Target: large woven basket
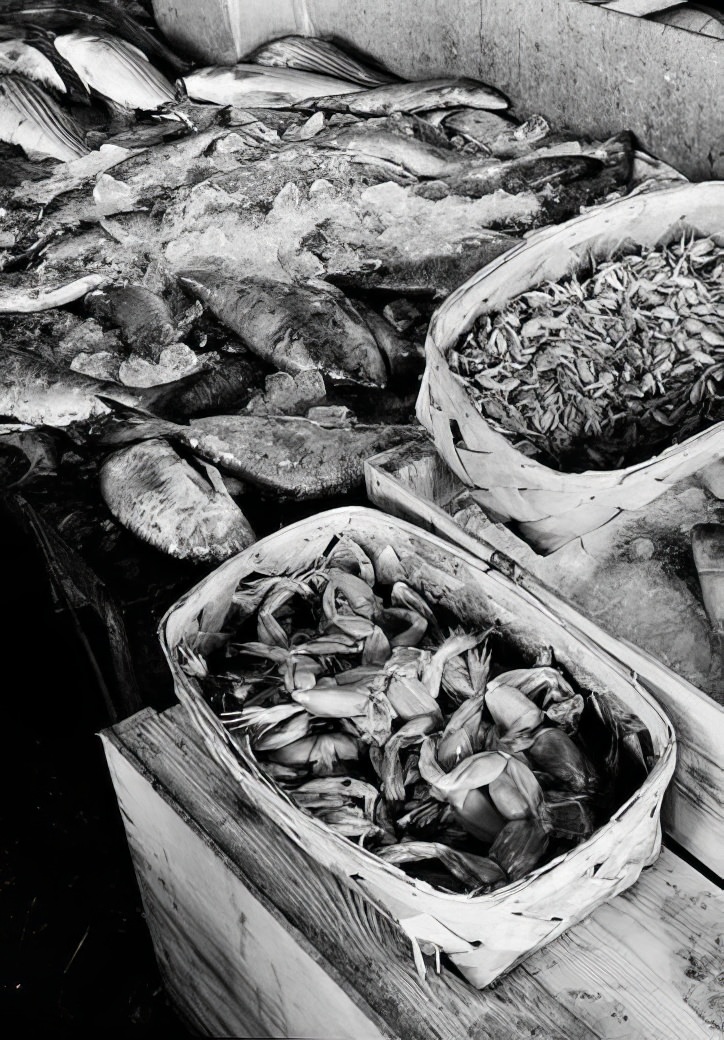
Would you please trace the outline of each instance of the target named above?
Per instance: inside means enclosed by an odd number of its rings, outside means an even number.
[[[624,668],[570,622],[561,623],[549,606],[473,556],[407,523],[375,511],[357,507],[334,510],[300,522],[267,537],[218,568],[177,603],[161,621],[160,636],[180,701],[185,705],[214,757],[238,780],[243,797],[278,826],[308,854],[395,918],[415,941],[427,941],[446,951],[473,985],[483,987],[534,950],[552,940],[600,904],[635,882],[642,868],[655,860],[660,849],[660,806],[675,764],[675,738],[669,721],[651,697],[628,677]],[[416,561],[407,580],[432,601],[441,601],[471,628],[496,620],[511,641],[528,655],[552,645],[556,659],[583,687],[620,700],[645,723],[650,732],[657,761],[643,785],[589,840],[518,881],[488,895],[473,897],[442,893],[330,830],[326,825],[296,807],[259,765],[233,742],[201,694],[200,686],[180,668],[178,648],[182,642],[193,648],[197,634],[220,632],[236,586],[250,574],[285,574],[313,564],[334,536],[345,533],[356,539],[376,564],[381,550],[391,544],[399,557]]]
[[[622,510],[643,508],[675,483],[724,455],[724,423],[719,423],[641,464],[616,470],[567,474],[554,470],[522,454],[477,411],[464,380],[453,373],[446,362],[449,353],[480,316],[503,309],[510,300],[544,281],[558,281],[586,267],[592,259],[603,259],[626,247],[654,247],[680,238],[683,231],[724,236],[724,182],[709,182],[628,197],[596,208],[561,225],[538,232],[479,271],[446,299],[431,320],[426,343],[426,369],[417,404],[417,417],[431,435],[439,454],[482,506],[497,519],[515,522],[521,535],[538,551],[546,554],[611,520]]]

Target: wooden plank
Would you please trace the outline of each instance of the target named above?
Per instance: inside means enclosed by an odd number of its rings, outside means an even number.
[[[492,989],[478,993],[445,970],[441,976],[429,975],[430,989],[421,987],[407,944],[389,921],[371,908],[354,907],[342,885],[308,862],[281,832],[248,812],[233,781],[209,756],[180,707],[159,716],[149,709],[103,736],[157,952],[171,993],[202,1031],[218,1035],[291,1035],[358,1037],[372,1036],[506,1038],[536,1037],[665,1040],[709,1038],[721,1012],[721,980],[723,969],[724,895],[668,850],[634,887],[596,910],[588,919],[534,955]],[[307,1002],[324,1008],[326,1026],[304,1033]],[[343,1007],[347,1016],[351,1000],[356,1013],[334,1028]],[[308,961],[330,977],[322,982]]]
[[[451,74],[477,77],[505,91],[522,118],[539,111],[557,125],[602,138],[631,128],[644,148],[694,179],[724,177],[724,144],[720,108],[722,51],[716,39],[571,0],[460,0],[423,4],[416,0],[368,0],[363,4],[339,4],[338,0],[187,0],[154,0],[154,10],[161,30],[207,62],[231,63],[272,37],[290,33],[333,35],[374,56],[404,77],[419,78]]]
[[[563,1040],[592,1040],[598,1035],[552,997],[537,980],[517,971],[490,990],[479,992],[448,971],[438,976],[431,970],[426,984],[420,983],[408,938],[399,926],[310,859],[269,821],[261,818],[245,804],[233,779],[211,758],[180,706],[158,715],[150,711],[141,712],[131,723],[104,734],[121,805],[126,803],[125,785],[134,783],[133,809],[124,817],[141,889],[151,906],[162,897],[160,879],[179,894],[174,912],[187,920],[185,935],[178,939],[184,947],[193,935],[193,918],[200,918],[202,935],[208,933],[216,913],[217,894],[205,874],[208,864],[179,852],[172,867],[163,851],[171,818],[161,809],[159,799],[185,821],[187,841],[203,840],[266,909],[273,907],[322,962],[343,992],[362,1004],[378,1029],[412,1040],[459,1040],[460,1035],[476,1040],[510,1040],[511,1033],[520,1039],[548,1036]],[[149,922],[160,961],[170,979],[171,993],[185,997],[193,968],[183,963],[182,950],[171,957],[168,945],[167,903],[162,902],[160,913],[150,913]],[[223,957],[231,956],[233,973],[242,972],[237,953],[231,954],[233,936],[228,936],[219,955],[203,941],[203,956],[213,958],[190,996],[200,1010],[217,999],[219,973],[230,969]],[[351,1023],[337,1035],[355,1040],[358,1035]],[[142,776],[141,788],[128,778],[131,770]],[[150,860],[145,851],[147,843],[157,851]],[[207,983],[204,976],[210,972],[214,981]]]
[[[153,789],[153,780],[126,757],[112,737],[106,740],[106,751],[143,900],[144,909],[164,981],[177,1007],[194,1027],[206,1035],[238,1037],[306,1036],[331,1039],[348,1034],[371,1040],[394,1036],[358,998],[354,999],[341,986],[334,969],[284,919],[265,898],[239,883],[232,864],[216,849],[199,828]]]
[[[505,526],[482,520],[474,535],[462,529],[430,495],[440,494],[440,501],[446,506],[456,492],[446,468],[431,446],[426,449],[417,445],[414,454],[397,448],[370,459],[366,466],[367,494],[379,508],[415,523],[455,543],[475,555],[502,568],[533,595],[543,585],[549,595],[554,594],[558,612],[615,656],[661,703],[673,722],[679,744],[677,768],[665,800],[662,821],[673,838],[719,876],[724,876],[724,764],[721,750],[724,745],[724,708],[644,651],[610,636],[558,593],[555,568],[548,565],[544,582],[526,571],[532,565],[545,566],[545,559],[537,556]]]
[[[600,907],[589,919],[531,958],[524,968],[606,1040],[671,1040],[711,1038],[722,1024],[724,913],[724,894],[671,852],[665,849],[654,868],[644,871],[638,883],[614,901]],[[626,979],[625,995],[621,990],[621,979]]]

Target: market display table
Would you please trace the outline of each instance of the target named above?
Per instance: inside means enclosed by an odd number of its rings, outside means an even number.
[[[724,1038],[724,895],[716,885],[667,849],[633,888],[609,902],[486,991],[476,991],[444,965],[437,975],[434,958],[426,958],[427,977],[421,980],[407,935],[391,920],[310,859],[288,837],[244,803],[235,784],[209,754],[180,706],[160,714],[147,708],[102,735],[156,954],[169,994],[190,1026],[204,1035],[246,1037],[368,1038],[518,1040],[536,1037],[540,1040],[690,1040]]]

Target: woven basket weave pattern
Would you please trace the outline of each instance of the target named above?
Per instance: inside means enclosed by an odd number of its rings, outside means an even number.
[[[238,781],[243,797],[288,834],[310,856],[398,920],[412,938],[433,943],[446,951],[473,985],[482,987],[588,914],[597,905],[629,886],[658,854],[661,840],[659,817],[661,801],[674,768],[675,742],[671,725],[654,701],[630,679],[624,668],[587,637],[558,621],[550,607],[468,554],[404,522],[367,509],[349,508],[322,514],[271,535],[223,565],[177,603],[161,623],[161,641],[174,678],[176,691],[213,755]],[[176,647],[183,641],[192,643],[196,633],[219,631],[238,583],[253,573],[281,574],[313,563],[334,536],[346,533],[357,540],[373,560],[387,544],[419,561],[419,580],[410,583],[430,596],[432,592],[470,626],[494,617],[512,641],[528,653],[552,645],[558,661],[584,686],[615,696],[642,719],[650,731],[658,762],[641,788],[587,841],[521,880],[489,895],[471,898],[439,892],[330,830],[324,824],[298,809],[259,765],[232,740],[204,700],[199,685],[180,668]]]
[[[548,553],[611,520],[623,510],[640,509],[678,482],[724,454],[724,423],[720,423],[645,462],[619,470],[568,474],[559,472],[523,455],[479,413],[463,379],[451,372],[446,357],[481,315],[503,310],[509,301],[544,281],[557,281],[582,269],[593,259],[604,260],[626,245],[651,248],[680,238],[683,231],[724,236],[724,182],[710,182],[628,197],[595,209],[560,226],[543,230],[481,270],[443,302],[431,321],[426,344],[426,369],[417,404],[417,418],[429,432],[441,457],[464,484],[471,488],[480,505],[496,519],[515,522],[520,532],[539,552]]]

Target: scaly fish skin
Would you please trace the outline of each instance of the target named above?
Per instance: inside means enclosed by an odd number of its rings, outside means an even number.
[[[157,361],[164,347],[178,339],[178,331],[170,310],[164,299],[142,285],[129,284],[96,291],[86,296],[86,307],[92,315],[118,328],[122,339],[127,346],[153,361]]]
[[[24,423],[62,427],[106,414],[110,410],[99,397],[103,396],[134,408],[153,409],[187,382],[183,380],[146,389],[130,388],[108,380],[100,380],[73,370],[63,368],[27,352],[4,347],[0,353],[0,414]]]
[[[55,46],[59,54],[70,64],[86,87],[118,104],[130,109],[154,110],[176,100],[175,89],[167,78],[152,65],[142,51],[126,41],[107,33],[74,32],[56,37]]]
[[[181,285],[199,299],[257,355],[280,370],[294,375],[309,369],[319,369],[332,383],[384,387],[387,381],[385,363],[374,336],[363,322],[328,293],[265,278],[248,278],[232,279],[210,268],[179,272],[177,276]]]
[[[267,67],[253,64],[239,63],[232,67],[212,66],[195,70],[182,80],[189,98],[224,105],[277,108],[289,108],[299,102],[320,97],[327,94],[343,95],[360,91],[361,87],[343,80],[288,68]]]
[[[539,192],[549,188],[555,188],[583,178],[595,176],[603,170],[602,160],[586,155],[539,156],[532,155],[490,165],[469,164],[466,169],[449,180],[449,187],[453,193],[476,198],[501,190],[513,195],[525,191]]]
[[[382,86],[358,93],[350,97],[336,96],[309,98],[299,101],[296,107],[319,110],[348,112],[360,116],[385,116],[398,112],[415,113],[448,108],[465,107],[492,110],[504,110],[508,108],[508,102],[504,95],[492,87],[474,80],[461,78],[395,83]]]
[[[54,90],[61,94],[66,93],[65,84],[49,59],[36,47],[22,39],[11,39],[9,40],[0,40],[0,75],[17,74],[37,82],[44,88]]]
[[[225,490],[219,474],[209,465],[205,473],[182,458],[166,440],[158,439],[131,445],[113,453],[103,464],[100,471],[101,493],[112,514],[135,535],[161,551],[180,559],[190,559],[202,562],[221,562],[253,543],[255,535],[244,515]]]
[[[452,175],[459,169],[465,167],[453,152],[446,152],[442,149],[407,135],[394,133],[385,129],[351,126],[339,130],[324,132],[314,139],[316,146],[332,148],[364,156],[382,159],[399,165],[417,177],[428,178],[444,178]]]
[[[419,429],[402,426],[363,426],[329,429],[307,419],[292,417],[273,418],[257,416],[213,416],[192,421],[189,428],[177,427],[185,441],[192,450],[242,479],[273,490],[284,497],[295,499],[310,499],[344,493],[359,488],[364,481],[364,461],[372,455],[420,436]]]
[[[0,75],[0,140],[20,146],[27,155],[35,153],[67,162],[87,154],[89,150],[84,141],[80,129],[69,116],[37,82],[15,74]]]

